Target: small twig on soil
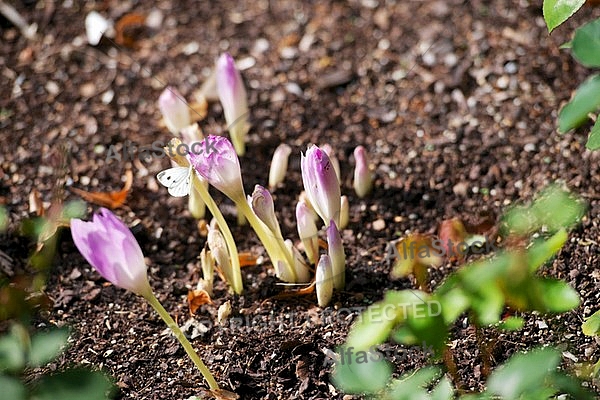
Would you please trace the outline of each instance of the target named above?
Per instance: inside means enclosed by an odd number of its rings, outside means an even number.
[[[480,351],[483,364],[482,370],[482,374],[485,378],[490,374],[492,367],[492,355],[482,330],[480,326],[474,323],[476,337],[478,345]],[[474,316],[472,316],[473,320],[474,322]]]
[[[28,24],[23,17],[19,14],[17,10],[10,5],[1,0],[0,1],[0,13],[8,20],[20,30],[24,37],[26,37],[29,41],[35,38],[37,30],[37,24]]]
[[[454,360],[454,355],[450,347],[446,347],[444,351],[443,356],[444,363],[448,370],[448,372],[452,378],[454,385],[459,393],[463,393],[463,384],[458,373],[458,369],[456,364]]]

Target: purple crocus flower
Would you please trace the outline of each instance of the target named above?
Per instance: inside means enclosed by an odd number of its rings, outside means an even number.
[[[311,145],[307,150],[306,155],[302,155],[301,160],[301,168],[304,187],[309,200],[314,209],[323,220],[327,227],[332,219],[339,225],[341,200],[340,185],[333,166],[327,154],[317,146]]]
[[[245,201],[245,196],[243,187],[239,160],[232,144],[227,138],[219,136],[210,135],[200,143],[198,152],[190,152],[188,156],[191,164],[200,176],[205,179],[213,186],[232,199],[234,202]]]
[[[248,128],[247,120],[248,116],[247,96],[240,72],[235,65],[234,60],[230,54],[224,53],[219,57],[216,67],[216,83],[218,95],[224,111],[225,117],[235,150],[241,157],[245,152],[245,139]]]
[[[152,293],[147,276],[147,269],[141,249],[135,238],[126,225],[107,209],[101,208],[98,213],[93,216],[92,221],[87,222],[79,219],[72,219],[70,224],[73,241],[81,254],[94,268],[101,275],[116,286],[146,297]]]

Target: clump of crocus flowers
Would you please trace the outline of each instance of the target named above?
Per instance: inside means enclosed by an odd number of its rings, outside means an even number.
[[[288,283],[307,283],[311,281],[311,270],[315,271],[319,303],[324,307],[333,289],[342,290],[345,285],[345,255],[340,231],[349,224],[349,204],[347,196],[341,196],[341,171],[334,149],[328,143],[320,147],[311,144],[301,158],[302,179],[305,191],[296,208],[297,229],[306,257],[302,256],[291,240],[284,238],[275,213],[274,204],[270,190],[274,190],[283,183],[292,149],[288,144],[282,144],[275,150],[269,171],[268,189],[258,184],[250,195],[245,194],[238,155],[245,154],[245,140],[249,125],[247,95],[241,75],[232,57],[227,52],[218,58],[213,76],[208,80],[204,92],[209,83],[222,105],[231,140],[220,136],[203,137],[196,124],[192,125],[184,99],[174,88],[167,88],[160,97],[159,104],[166,125],[172,133],[181,137],[187,145],[193,140],[201,140],[199,148],[210,148],[214,150],[196,153],[190,152],[185,158],[173,157],[173,162],[181,168],[191,166],[193,171],[190,177],[190,190],[169,187],[169,192],[190,193],[189,209],[196,218],[203,218],[206,213],[198,208],[207,204],[217,223],[209,235],[211,252],[218,265],[224,269],[223,274],[236,293],[242,293],[241,274],[234,240],[206,185],[212,186],[227,196],[235,203],[238,213],[238,221],[247,221],[256,233],[262,243],[279,278]],[[362,198],[372,190],[372,177],[364,147],[358,146],[354,153],[356,164],[353,183],[357,195]],[[322,220],[323,237],[327,240],[326,254],[321,254],[319,243],[319,226],[317,219]],[[204,282],[212,282],[211,277],[204,276]],[[176,176],[182,177],[186,171],[181,170]],[[326,277],[325,282],[320,282],[321,277]],[[166,183],[163,175],[161,183]]]

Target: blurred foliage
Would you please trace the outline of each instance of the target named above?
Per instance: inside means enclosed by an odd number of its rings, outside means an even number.
[[[531,204],[514,206],[506,212],[501,221],[501,235],[507,247],[492,256],[467,263],[446,278],[444,282],[431,293],[413,290],[388,291],[383,300],[372,305],[362,313],[353,326],[342,349],[353,347],[356,352],[365,351],[390,339],[407,346],[424,343],[434,349],[434,360],[443,360],[454,379],[456,373],[448,343],[452,327],[465,312],[479,336],[485,327],[492,326],[501,330],[520,330],[524,324],[523,318],[513,315],[503,318],[505,311],[515,312],[562,313],[578,307],[580,302],[579,294],[564,281],[539,275],[538,271],[558,253],[568,238],[567,229],[573,228],[584,215],[585,207],[581,200],[553,184],[541,192]],[[575,379],[556,371],[561,354],[551,348],[512,357],[504,366],[493,371],[489,377],[486,392],[467,397],[471,399],[503,398],[508,399],[529,398],[534,399],[549,398],[558,393],[575,393],[582,398],[592,398],[583,390]],[[446,377],[439,379],[440,373],[437,368],[425,368],[397,380],[391,378],[391,367],[388,362],[350,363],[337,361],[332,378],[338,388],[349,393],[367,393],[383,399],[450,399],[454,393]],[[426,304],[440,304],[438,312],[419,312],[418,307]],[[480,342],[480,355],[489,354],[489,350]]]

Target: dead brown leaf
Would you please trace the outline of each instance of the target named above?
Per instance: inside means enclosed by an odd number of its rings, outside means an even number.
[[[69,188],[75,193],[88,202],[113,209],[121,207],[125,202],[127,196],[132,185],[133,175],[131,170],[126,170],[126,181],[122,190],[110,192],[90,192],[76,188]]]
[[[188,296],[187,296],[190,313],[191,315],[195,314],[199,307],[205,304],[213,304],[209,294],[205,290],[201,289],[195,289],[197,290],[192,290],[188,292]]]

